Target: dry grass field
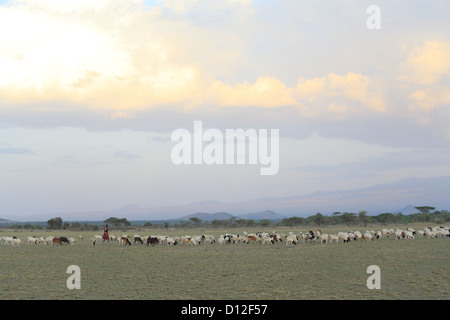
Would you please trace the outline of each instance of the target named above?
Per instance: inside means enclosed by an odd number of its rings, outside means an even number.
[[[20,246],[0,245],[0,299],[18,299],[22,300],[45,299],[98,299],[205,300],[241,299],[250,300],[349,299],[367,300],[378,299],[434,299],[447,300],[450,295],[450,237],[429,239],[417,237],[413,240],[394,240],[393,236],[369,242],[357,241],[336,244],[304,243],[288,246],[283,242],[272,245],[252,244],[203,244],[195,246],[183,245],[171,246],[159,244],[153,247],[144,245],[119,246],[118,242],[90,244],[89,239],[96,233],[63,231],[14,232],[2,231],[0,237],[16,235],[24,241]],[[77,240],[75,245],[51,246],[27,244],[27,237],[32,234],[39,236],[53,235],[78,238],[81,233],[85,240]],[[153,234],[180,235],[211,234],[216,237],[227,232],[241,234],[245,230],[135,230],[127,233],[144,235]],[[81,273],[81,289],[69,290],[65,284],[70,275],[66,271],[69,265],[79,265]],[[381,289],[369,290],[366,285],[369,265],[379,265],[381,273]],[[281,228],[278,232],[305,232],[309,229],[293,229]],[[331,229],[323,228],[324,232],[346,231],[351,228],[338,227]],[[381,227],[368,227],[379,231]]]

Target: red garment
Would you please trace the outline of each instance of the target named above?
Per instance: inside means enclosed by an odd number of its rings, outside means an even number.
[[[103,237],[104,240],[108,240],[109,242],[108,227],[105,227]]]

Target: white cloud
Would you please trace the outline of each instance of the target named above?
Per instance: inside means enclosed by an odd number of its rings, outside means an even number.
[[[125,160],[133,160],[131,159],[139,158],[139,156],[137,155],[132,154],[126,151],[120,150],[115,152],[114,152],[113,156],[117,158],[119,158]]]
[[[297,102],[293,95],[293,88],[287,88],[286,85],[277,79],[269,77],[259,77],[253,85],[247,81],[242,84],[239,83],[233,86],[217,81],[212,85],[211,92],[212,97],[211,101],[221,106],[245,107],[252,106],[274,108],[272,107],[293,106],[297,105]]]
[[[413,103],[410,107],[411,110],[421,111],[432,111],[436,108],[446,105],[450,105],[450,86],[435,86],[431,88],[420,89],[411,93],[410,97]]]
[[[341,116],[369,111],[384,112],[387,108],[381,94],[370,77],[355,73],[350,72],[345,75],[341,75],[334,73],[330,73],[324,77],[319,77],[311,79],[300,78],[296,89],[296,95],[299,101],[308,102],[310,106],[307,111],[314,116],[320,115],[321,116],[330,111],[341,114]],[[315,106],[327,106],[320,108]],[[356,107],[355,103],[359,104]]]
[[[431,85],[437,83],[441,78],[443,76],[450,74],[450,46],[448,43],[440,41],[426,41],[421,46],[417,46],[407,54],[405,61],[401,64],[400,69],[401,75],[397,78],[400,80],[421,85]]]

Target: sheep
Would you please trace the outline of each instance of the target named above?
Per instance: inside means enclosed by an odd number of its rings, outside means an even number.
[[[396,230],[394,233],[394,237],[395,235],[394,239],[399,240],[403,238],[403,234],[404,234],[402,230]]]
[[[426,229],[425,232],[427,238],[435,238],[436,236],[436,234],[432,231],[430,229]]]
[[[245,236],[241,236],[239,239],[240,244],[241,243],[248,244],[249,242],[248,236],[244,235]]]
[[[14,240],[17,240],[17,237],[13,236],[14,237],[9,237],[3,236],[5,237],[1,237],[1,240],[5,242],[2,244],[6,245],[9,244],[14,245]]]
[[[366,231],[364,234],[364,238],[367,240],[371,240],[372,241],[374,240],[374,236],[373,235],[370,231]]]
[[[344,242],[349,242],[350,240],[348,234],[343,232],[338,232],[337,236],[338,238],[338,240],[342,240]]]
[[[409,227],[409,228],[406,229],[406,231],[410,231],[414,236],[416,234],[415,230]]]
[[[195,244],[201,244],[202,242],[202,237],[200,236],[193,236],[193,240],[197,243]]]
[[[177,243],[177,242],[174,238],[170,237],[166,237],[165,239],[165,243],[168,245],[174,245],[174,247]]]
[[[309,241],[314,242],[316,241],[316,237],[313,231],[309,231],[309,233],[302,234],[303,242],[307,242],[309,239]]]
[[[329,234],[323,233],[319,236],[320,242],[321,244],[326,243],[328,243],[329,239]]]
[[[274,244],[275,242],[271,237],[267,236],[265,237],[263,237],[262,240],[262,244]]]
[[[45,245],[52,245],[53,243],[54,236],[47,236],[44,240]]]
[[[40,241],[35,237],[33,236],[30,236],[27,238],[28,242],[28,246],[31,242],[32,244],[36,244]]]
[[[282,242],[283,240],[283,238],[279,233],[273,232],[269,235],[275,242]]]
[[[223,235],[220,235],[218,239],[218,244],[221,245],[225,244],[225,239]]]
[[[158,239],[159,243],[164,244],[166,244],[167,240],[166,240],[168,236],[161,235],[158,235],[154,236],[150,236],[148,237],[153,237]],[[172,237],[174,240],[175,242],[176,240],[176,239]]]
[[[296,235],[288,235],[286,238],[286,245],[290,245],[292,244],[297,245],[298,243],[298,239]]]
[[[14,238],[12,237],[2,237],[3,242],[4,240],[4,245],[8,244],[12,244],[12,242]]]
[[[77,244],[76,243],[76,242],[75,238],[71,237],[68,238],[68,239],[71,245]]]
[[[448,230],[443,227],[438,227],[440,228],[435,228],[434,233],[435,231],[435,236],[438,237],[448,237],[449,235],[449,230]]]
[[[406,230],[405,232],[404,230],[404,238],[407,239],[413,239],[415,238],[413,232],[411,231]]]
[[[226,234],[224,235],[220,235],[218,241],[218,243],[222,245],[225,244],[230,244],[232,241],[232,237],[234,237],[230,234]]]
[[[11,245],[14,246],[20,246],[20,245],[22,242],[23,241],[19,238],[14,238],[16,239],[12,239]]]
[[[363,238],[361,237],[363,236],[361,232],[359,231],[355,231],[354,234],[357,240],[358,238],[358,240]]]
[[[194,237],[189,236],[185,236],[181,238],[181,244],[195,245],[197,244],[194,238]]]
[[[450,237],[450,231],[446,229],[442,228],[443,229],[439,229],[439,233],[441,237]]]
[[[334,242],[337,243],[339,242],[339,239],[337,235],[335,234],[330,234],[329,237],[329,242],[332,243]]]
[[[355,233],[356,232],[351,231],[347,232],[348,235],[350,240],[352,240],[356,241],[358,238]]]

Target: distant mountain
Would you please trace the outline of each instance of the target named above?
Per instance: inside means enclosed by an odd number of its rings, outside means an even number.
[[[192,214],[175,219],[178,220],[188,220],[191,218],[197,218],[203,221],[222,220],[227,220],[232,218],[250,220],[248,219],[257,220],[280,220],[286,217],[269,210],[267,210],[262,212],[250,213],[243,214],[236,216],[226,212],[210,213],[199,212],[199,213]]]
[[[125,213],[129,212],[133,213],[142,210],[141,208],[136,205],[132,204],[127,204],[118,209],[119,212],[123,212]]]
[[[222,220],[227,220],[234,217],[234,216],[230,214],[225,212],[211,213],[206,213],[200,212],[177,218],[177,220],[188,220],[192,218],[197,218],[203,221]]]
[[[203,205],[216,205],[221,204],[221,202],[214,200],[205,200],[207,201],[202,201],[189,204],[192,206]]]
[[[403,215],[407,215],[412,214],[419,213],[419,210],[416,209],[414,205],[408,205],[402,208],[403,209],[396,210],[392,213],[402,213]]]
[[[60,216],[64,221],[102,221],[110,217],[126,218],[130,220],[159,220],[188,219],[195,216],[202,220],[227,219],[234,217],[245,219],[278,219],[295,216],[304,218],[319,212],[328,216],[334,212],[358,212],[365,209],[370,216],[388,212],[408,214],[417,212],[413,207],[427,205],[435,207],[439,210],[450,210],[450,176],[441,176],[443,177],[419,178],[413,177],[390,183],[376,185],[368,187],[349,190],[338,190],[327,192],[318,191],[310,194],[287,197],[268,198],[268,197],[239,202],[226,203],[210,200],[185,205],[145,208],[141,208],[132,204],[125,205],[119,209],[87,212],[59,213],[53,213],[46,215],[21,217],[4,215],[3,217],[13,220],[30,221],[46,221],[51,218]]]
[[[0,224],[10,224],[17,223],[17,221],[14,221],[6,219],[1,219],[0,217]]]
[[[285,218],[287,217],[278,214],[270,210],[265,210],[267,211],[253,213],[249,213],[238,215],[237,217],[242,219],[249,220],[280,220]]]
[[[335,212],[358,212],[362,210],[368,211],[368,215],[376,215],[380,213],[402,211],[397,208],[403,208],[407,205],[413,206],[419,206],[428,205],[436,207],[437,210],[450,210],[450,199],[449,195],[450,185],[450,176],[442,176],[444,177],[422,178],[413,177],[390,183],[377,185],[369,187],[350,190],[339,190],[327,192],[317,192],[305,195],[277,198],[264,198],[238,203],[231,204],[223,209],[229,212],[237,213],[236,214],[248,212],[257,212],[261,210],[271,210],[275,211],[279,214],[289,217],[293,216],[304,217],[316,214],[318,212],[329,215]],[[405,210],[404,214],[408,214]]]

